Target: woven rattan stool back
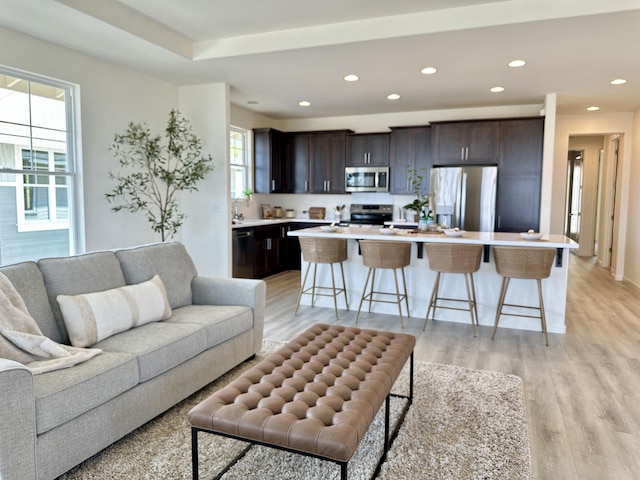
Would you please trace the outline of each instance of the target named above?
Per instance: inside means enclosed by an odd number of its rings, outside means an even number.
[[[443,243],[427,243],[425,246],[429,262],[430,269],[434,271],[446,273],[470,273],[479,271],[481,261],[483,246],[479,245]]]
[[[533,248],[511,247],[502,247],[494,246],[493,249],[495,265],[497,273],[504,277],[524,279],[543,279],[549,277],[553,263],[556,254],[556,250],[552,248]]]
[[[411,243],[407,242],[377,241],[373,240],[360,240],[360,247],[364,266],[371,268],[402,268],[408,266],[410,263]]]
[[[307,237],[299,237],[301,251],[304,261],[311,263],[335,263],[347,260],[347,239],[329,238]]]

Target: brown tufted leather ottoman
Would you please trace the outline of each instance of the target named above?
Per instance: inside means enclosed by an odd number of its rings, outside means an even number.
[[[332,325],[316,324],[241,376],[194,407],[187,415],[192,428],[192,447],[193,479],[198,479],[197,433],[201,431],[223,435],[256,444],[266,445],[335,462],[341,465],[341,478],[346,480],[348,462],[376,415],[382,403],[386,403],[384,452],[374,476],[376,475],[401,424],[401,419],[391,437],[389,433],[389,395],[401,397],[407,401],[401,418],[411,404],[413,393],[413,350],[416,338],[411,335]],[[410,371],[409,396],[391,394],[391,389],[404,365],[410,357]]]

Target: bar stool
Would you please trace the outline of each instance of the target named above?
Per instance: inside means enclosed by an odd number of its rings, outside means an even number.
[[[550,248],[498,247],[494,245],[493,250],[496,270],[503,278],[501,291],[499,299],[492,339],[494,339],[497,329],[500,316],[505,315],[540,319],[546,345],[548,346],[548,340],[542,291],[541,280],[549,277],[556,253],[556,249]],[[539,307],[532,306],[509,304],[504,302],[510,278],[523,279],[533,279],[537,280]],[[526,309],[538,310],[539,315],[531,315],[503,312],[504,306]]]
[[[473,273],[478,271],[480,267],[483,246],[479,245],[455,243],[427,243],[425,245],[430,269],[437,272],[435,281],[424,322],[423,330],[425,329],[429,318],[429,314],[433,308],[432,320],[434,319],[436,308],[442,308],[446,309],[468,311],[470,315],[474,338],[476,334],[476,327],[478,320],[476,297]],[[455,273],[464,275],[467,299],[439,297],[440,278],[442,273]],[[438,300],[449,302],[464,302],[468,303],[468,308],[456,307],[445,305],[438,305]]]
[[[409,307],[408,303],[406,282],[404,268],[409,265],[410,261],[411,243],[407,242],[364,240],[359,241],[364,266],[369,267],[355,322],[357,323],[360,313],[362,305],[365,300],[369,300],[369,313],[371,309],[372,302],[391,303],[397,303],[401,326],[403,328],[403,320],[401,304],[403,300],[405,301],[407,313],[409,317]],[[395,285],[395,293],[378,291],[374,291],[375,275],[377,269],[393,269]],[[397,269],[400,269],[402,274],[403,292],[400,294],[397,275]],[[395,300],[385,300],[378,298],[374,298],[374,295],[385,296],[396,296]],[[370,276],[371,278],[371,285],[368,294],[367,291]]]
[[[346,291],[346,285],[342,261],[347,260],[347,239],[329,238],[299,237],[300,246],[303,259],[307,263],[307,267],[298,297],[297,307],[294,315],[297,315],[301,298],[303,294],[310,294],[312,298],[311,306],[314,306],[315,296],[333,296],[336,319],[338,319],[337,297],[340,293],[344,293],[346,308],[348,309],[348,301]],[[331,275],[332,287],[324,286],[320,286],[316,284],[317,264],[329,264]],[[336,289],[333,264],[339,263],[342,279],[342,287]],[[305,289],[308,276],[312,263],[314,267],[313,272],[313,283],[310,287]],[[319,293],[327,290],[331,290],[331,293]]]

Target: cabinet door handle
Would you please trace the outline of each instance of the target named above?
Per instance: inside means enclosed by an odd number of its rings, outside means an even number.
[[[332,181],[328,180],[327,181],[327,187],[326,191],[330,191],[331,187],[330,186],[330,182]]]
[[[465,147],[465,159],[468,160],[469,158],[469,147]]]
[[[272,188],[271,186],[272,191],[275,191],[275,181],[276,180],[272,179]]]
[[[366,164],[367,164],[367,153],[363,153],[363,163]]]
[[[305,192],[308,192],[308,180],[305,180],[304,184],[304,188]]]

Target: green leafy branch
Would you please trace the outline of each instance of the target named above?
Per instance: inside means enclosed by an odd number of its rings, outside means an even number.
[[[178,194],[182,191],[197,191],[197,184],[214,168],[211,156],[202,156],[202,142],[192,132],[190,123],[176,110],[171,110],[165,133],[165,144],[160,135],[153,135],[145,123],[130,123],[126,131],[120,134],[116,134],[110,148],[122,168],[117,174],[109,171],[108,176],[117,183],[114,189],[105,195],[109,203],[115,204],[111,209],[115,211],[127,210],[133,213],[140,211],[144,213],[153,230],[161,235],[162,241],[175,235],[182,225],[187,215],[179,211]]]
[[[429,196],[422,193],[422,187],[424,180],[424,176],[422,172],[425,169],[419,170],[409,166],[407,166],[408,179],[411,186],[411,190],[416,197],[412,202],[404,206],[403,209],[414,211],[418,214],[421,212],[424,207],[428,207],[429,203]]]

